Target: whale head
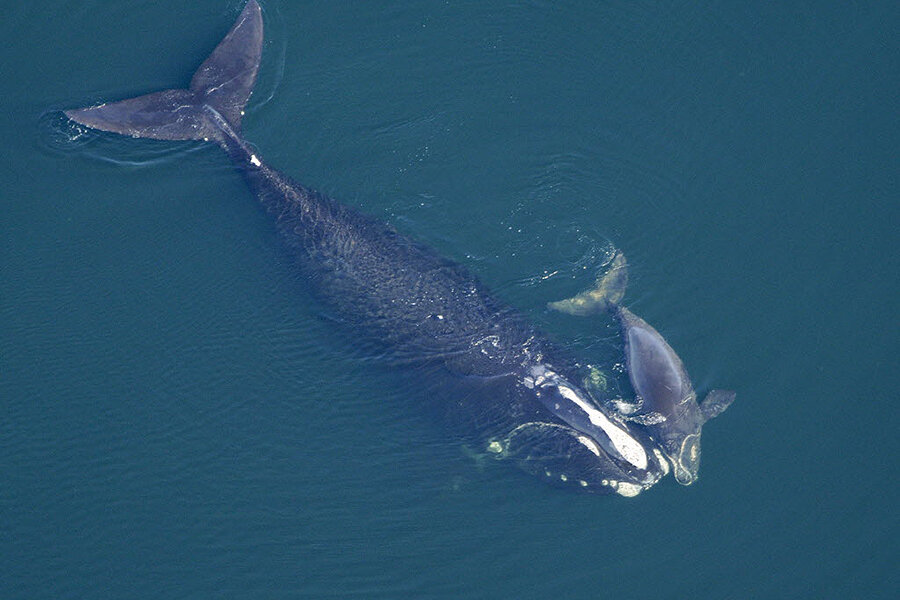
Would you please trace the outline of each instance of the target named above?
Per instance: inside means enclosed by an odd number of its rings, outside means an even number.
[[[557,483],[561,482],[598,493],[615,493],[625,496],[633,496],[656,483],[669,470],[663,456],[656,450],[649,436],[594,400],[587,391],[560,373],[550,363],[532,364],[518,386],[519,400],[523,406],[530,406],[534,420],[518,425],[493,447],[499,453],[520,459],[520,466]]]

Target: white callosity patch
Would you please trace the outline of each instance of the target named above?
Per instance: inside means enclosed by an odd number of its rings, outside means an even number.
[[[579,435],[577,437],[578,441],[588,448],[592,453],[599,457],[600,455],[600,451],[595,442],[589,438],[585,436]]]
[[[666,417],[658,412],[650,412],[645,414],[632,416],[628,418],[637,423],[645,426],[656,425],[666,422]]]
[[[627,482],[622,482],[615,480],[607,480],[605,479],[601,481],[601,485],[612,488],[616,493],[624,497],[633,497],[639,494],[644,488],[638,484]]]
[[[558,389],[561,395],[575,404],[587,414],[591,423],[601,428],[609,438],[620,455],[633,465],[641,469],[646,469],[648,464],[646,452],[641,444],[625,431],[613,423],[599,410],[591,406],[572,389],[563,385],[559,385]]]
[[[255,155],[251,155],[250,160],[251,164],[258,167],[261,166],[261,162]]]
[[[544,365],[540,365],[531,368],[531,377],[523,378],[523,384],[530,389],[537,387],[556,387],[561,396],[576,406],[585,413],[592,424],[600,428],[610,440],[616,451],[620,456],[639,469],[646,470],[648,463],[648,457],[642,444],[621,427],[613,423],[603,412],[592,406],[573,389],[564,383],[564,379]]]
[[[616,488],[616,492],[624,497],[633,497],[639,494],[643,489],[641,485],[625,482],[619,482]]]
[[[670,470],[669,463],[668,461],[660,450],[656,448],[653,448],[653,451],[658,460],[663,471],[663,476],[667,475]]]

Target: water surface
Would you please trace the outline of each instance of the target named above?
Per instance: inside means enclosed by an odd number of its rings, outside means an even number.
[[[468,266],[503,297],[558,337],[589,351],[615,338],[607,320],[572,320],[545,313],[544,304],[586,284],[611,244],[625,251],[632,269],[627,304],[667,337],[702,391],[714,386],[737,389],[736,405],[706,428],[700,481],[685,489],[669,479],[634,500],[578,495],[545,486],[510,467],[473,461],[416,406],[402,374],[380,367],[340,336],[291,271],[265,218],[217,148],[90,135],[70,140],[56,110],[183,84],[231,25],[241,2],[49,2],[7,9],[2,22],[3,54],[0,291],[0,597],[13,598],[303,597],[308,598],[602,598],[887,597],[896,586],[898,199],[897,10],[893,3],[686,3],[420,2],[386,7],[378,3],[264,3],[268,33],[258,88],[246,115],[243,132],[273,166],[394,225]]]

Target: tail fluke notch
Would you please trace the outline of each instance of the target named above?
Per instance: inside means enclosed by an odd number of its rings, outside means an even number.
[[[256,79],[261,57],[263,38],[263,25],[261,11],[256,0],[250,0],[230,31],[194,74],[190,86],[191,91],[224,116],[234,130],[239,132],[244,108],[252,92]]]

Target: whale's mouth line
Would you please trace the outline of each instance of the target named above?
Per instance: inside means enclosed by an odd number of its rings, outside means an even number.
[[[603,449],[594,438],[565,423],[537,421],[518,424],[502,438],[491,440],[485,449],[497,459],[508,459],[523,458],[527,461],[531,461],[533,457],[528,451],[521,455],[519,449],[514,448],[516,438],[520,435],[527,435],[534,430],[541,431],[555,430],[573,438],[591,454],[596,457],[596,463],[603,475],[591,475],[586,471],[564,465],[543,465],[538,461],[538,466],[532,470],[548,480],[588,491],[606,490],[607,493],[614,493],[626,497],[632,497],[655,484],[659,478],[651,475],[645,478],[635,478],[623,472],[616,472],[603,468],[606,462],[611,458],[608,452]],[[571,458],[571,454],[566,455]]]

